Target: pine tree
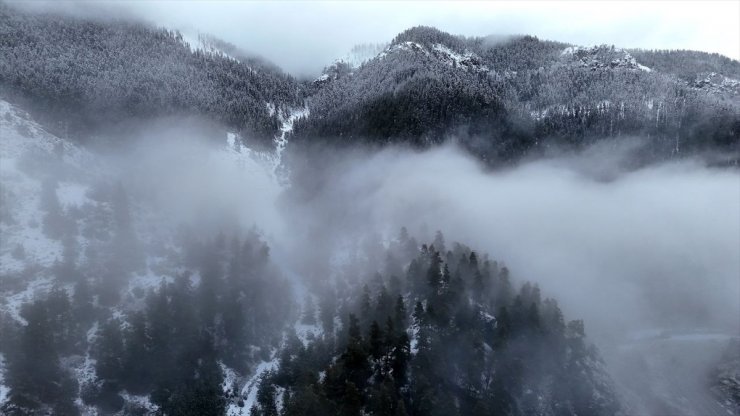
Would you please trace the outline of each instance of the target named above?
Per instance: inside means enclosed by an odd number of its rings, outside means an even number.
[[[100,407],[102,411],[111,412],[116,412],[120,410],[124,403],[123,399],[118,393],[122,388],[121,383],[125,375],[124,362],[124,352],[123,335],[121,329],[121,323],[116,319],[111,319],[102,325],[99,331],[96,344],[93,350],[93,356],[96,361],[95,369],[97,378],[101,383],[100,392],[94,403]]]
[[[403,295],[398,295],[395,306],[394,311],[394,326],[400,330],[404,330],[407,325],[407,315]]]
[[[369,345],[369,353],[372,358],[376,360],[380,360],[383,350],[383,335],[378,322],[374,320],[371,325],[368,339]]]

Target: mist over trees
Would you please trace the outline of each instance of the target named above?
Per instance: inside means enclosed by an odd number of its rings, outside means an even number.
[[[444,237],[439,232],[433,244],[420,246],[403,229],[384,255],[388,274],[376,274],[362,289],[324,295],[333,298],[339,294],[339,305],[322,301],[321,313],[332,315],[339,311],[337,325],[331,320],[322,322],[323,336],[302,343],[294,334],[287,334],[286,347],[280,354],[278,370],[267,374],[262,380],[253,415],[275,415],[278,398],[283,404],[282,415],[336,414],[347,415],[374,414],[379,415],[592,414],[614,414],[618,405],[597,352],[585,342],[582,320],[566,323],[555,299],[542,299],[538,286],[527,282],[517,289],[506,267],[459,244],[445,250]]]
[[[268,246],[253,232],[228,238],[223,233],[204,240],[187,233],[182,237],[182,257],[176,264],[181,273],[163,277],[159,285],[129,298],[103,304],[116,282],[94,282],[97,271],[91,264],[70,260],[75,273],[71,287],[66,276],[55,275],[56,284],[46,297],[24,305],[21,314],[26,323],[5,322],[2,350],[7,366],[5,381],[10,390],[3,411],[11,416],[50,411],[55,414],[81,414],[75,399],[106,413],[136,414],[150,410],[129,400],[133,396],[146,396],[162,415],[223,415],[228,403],[245,404],[238,385],[225,385],[225,368],[246,376],[253,365],[276,354],[279,369],[262,377],[252,414],[447,414],[567,414],[612,414],[619,407],[597,352],[585,342],[582,321],[566,323],[555,299],[542,299],[538,285],[512,283],[508,268],[455,242],[447,251],[442,233],[438,233],[433,243],[419,246],[404,228],[388,248],[361,253],[363,260],[350,266],[351,273],[313,287],[301,311],[295,310],[290,287],[271,264]],[[290,325],[298,316],[303,324],[320,328],[318,336],[301,341]],[[68,366],[88,355],[91,373],[80,385]],[[359,275],[384,270],[362,285]],[[127,273],[110,263],[108,272]],[[281,393],[282,410],[276,406],[278,388]]]
[[[214,36],[201,35],[196,46],[180,32],[136,22],[24,12],[0,0],[0,399],[0,413],[10,415],[251,415],[255,416],[610,415],[641,413],[638,397],[652,410],[674,409],[662,388],[682,394],[676,403],[732,413],[738,406],[738,360],[732,342],[706,375],[655,386],[642,379],[646,399],[617,385],[602,346],[628,354],[654,346],[670,366],[684,368],[662,347],[676,339],[667,328],[654,336],[624,340],[626,331],[660,325],[733,327],[740,306],[730,294],[740,259],[731,246],[737,242],[734,189],[740,146],[740,62],[718,55],[692,51],[623,50],[609,45],[582,47],[526,36],[467,38],[420,25],[400,33],[388,44],[357,47],[349,58],[331,63],[316,80],[300,80]],[[634,354],[640,371],[661,374],[660,361]],[[740,334],[702,333],[688,341],[710,339],[714,348]],[[605,332],[622,343],[593,345],[586,333]]]
[[[253,230],[244,234],[237,230],[228,238],[222,233],[204,241],[184,229],[178,251],[184,254],[173,266],[182,273],[162,275],[160,284],[145,292],[140,288],[132,293],[126,290],[132,270],[140,268],[141,256],[152,258],[151,247],[132,255],[131,248],[137,244],[127,205],[115,209],[116,230],[109,241],[88,240],[88,251],[83,260],[64,256],[63,267],[53,266],[49,271],[55,286],[45,297],[24,305],[21,312],[22,323],[4,320],[2,352],[7,369],[4,379],[10,390],[2,411],[10,416],[49,412],[56,414],[80,414],[73,402],[79,397],[86,404],[107,413],[122,412],[128,414],[142,411],[119,394],[146,395],[164,414],[223,414],[228,398],[223,389],[223,365],[245,375],[254,363],[269,356],[271,348],[279,346],[282,329],[294,315],[291,288],[270,263],[268,247]],[[93,375],[80,385],[68,367],[86,356]],[[123,191],[120,184],[107,189],[121,200]],[[84,215],[79,219],[89,227],[98,228],[93,219]],[[61,237],[47,233],[50,238]]]

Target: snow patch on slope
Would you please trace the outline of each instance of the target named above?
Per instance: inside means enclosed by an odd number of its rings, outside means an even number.
[[[597,45],[592,47],[575,46],[571,46],[564,49],[561,53],[561,59],[567,62],[571,62],[583,67],[587,67],[593,70],[599,69],[615,68],[637,70],[651,73],[651,69],[637,62],[635,58],[626,50],[606,45]]]
[[[48,238],[42,231],[44,213],[40,208],[41,182],[47,178],[60,180],[56,193],[62,207],[83,205],[87,200],[85,193],[88,186],[85,181],[99,173],[99,167],[90,153],[49,133],[31,119],[28,114],[7,102],[0,99],[0,233],[3,237],[0,241],[0,275],[22,272],[28,265],[36,265],[43,268],[51,266],[55,260],[61,256],[61,242]],[[55,177],[49,176],[53,170]]]
[[[491,71],[487,66],[483,64],[483,60],[479,56],[472,52],[468,51],[462,54],[456,52],[442,44],[434,44],[432,48],[434,55],[443,62],[448,65],[460,69],[479,73]]]
[[[273,354],[274,358],[269,361],[264,361],[258,364],[253,375],[246,383],[242,389],[241,394],[245,399],[245,404],[243,408],[237,406],[232,404],[227,411],[227,415],[231,416],[242,415],[249,415],[251,412],[251,408],[256,404],[259,385],[263,375],[278,368],[279,362],[275,352]]]

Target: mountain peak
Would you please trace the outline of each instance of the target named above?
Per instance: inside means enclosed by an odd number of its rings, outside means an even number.
[[[641,70],[649,73],[651,69],[637,62],[635,58],[626,50],[610,45],[596,45],[591,47],[573,46],[567,47],[562,51],[561,56],[564,60],[577,63],[578,65],[591,68],[593,70],[597,69],[614,68]]]
[[[456,36],[440,30],[436,28],[428,26],[415,26],[400,33],[391,41],[391,46],[405,43],[406,42],[414,42],[429,47],[435,44],[441,44],[459,52],[463,52],[465,48],[464,38],[460,36]]]

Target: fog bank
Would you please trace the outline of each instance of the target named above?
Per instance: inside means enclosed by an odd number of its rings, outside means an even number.
[[[621,337],[625,331],[659,327],[718,327],[736,333],[740,331],[740,177],[737,170],[707,168],[697,159],[670,163],[619,173],[620,149],[597,149],[578,155],[537,161],[489,174],[459,150],[450,146],[420,153],[390,149],[370,156],[351,154],[336,157],[317,174],[303,172],[300,176],[316,183],[298,204],[285,207],[289,230],[304,230],[300,239],[317,248],[317,239],[323,239],[325,244],[346,244],[348,239],[359,239],[371,232],[393,237],[402,225],[431,242],[435,230],[442,230],[448,241],[461,241],[506,263],[516,279],[538,281],[545,294],[557,298],[569,318],[585,318],[589,334],[597,338]]]
[[[735,169],[707,167],[701,160],[684,160],[625,171],[635,145],[595,147],[581,153],[546,158],[491,172],[453,145],[421,152],[392,148],[377,152],[354,150],[319,151],[316,158],[293,148],[284,165],[293,172],[291,185],[285,187],[274,172],[275,160],[244,150],[238,151],[224,138],[215,144],[186,139],[186,131],[155,132],[128,151],[115,154],[130,190],[151,201],[155,210],[177,221],[188,222],[204,229],[229,231],[230,223],[261,228],[279,262],[304,279],[326,279],[331,260],[370,241],[394,239],[402,226],[428,244],[440,229],[448,242],[460,241],[507,265],[518,282],[528,280],[539,283],[545,295],[557,298],[569,319],[584,318],[589,335],[603,343],[624,339],[628,333],[649,328],[710,329],[740,334],[740,173]]]

